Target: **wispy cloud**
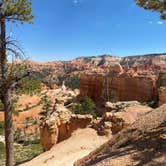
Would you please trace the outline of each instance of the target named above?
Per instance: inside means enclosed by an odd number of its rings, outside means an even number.
[[[157,21],[157,24],[162,25],[163,23],[163,21]]]
[[[148,21],[149,24],[154,24],[163,25],[165,23],[162,21]]]

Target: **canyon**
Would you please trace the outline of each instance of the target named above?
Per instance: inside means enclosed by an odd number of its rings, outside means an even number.
[[[152,55],[122,57],[106,55],[95,57],[83,57],[77,58],[71,61],[47,62],[40,63],[31,61],[27,61],[28,65],[32,68],[32,77],[35,77],[41,83],[42,91],[36,95],[20,95],[16,107],[20,114],[13,116],[15,136],[19,142],[26,140],[32,140],[39,139],[44,153],[22,165],[30,166],[39,163],[42,165],[72,166],[73,164],[80,165],[86,162],[85,155],[89,159],[88,162],[92,162],[93,158],[90,153],[96,153],[96,149],[111,140],[123,141],[122,136],[117,136],[124,131],[131,133],[130,129],[135,123],[135,131],[144,118],[152,113],[154,119],[154,111],[162,112],[165,110],[166,96],[166,54],[156,54]],[[97,117],[95,118],[88,109],[83,111],[90,113],[83,114],[80,110],[82,99],[89,97],[95,105],[94,109]],[[165,126],[165,115],[163,113],[162,122],[159,121],[160,113],[157,113],[158,118],[156,123],[161,123]],[[1,110],[0,115],[0,121],[3,121],[3,113]],[[42,101],[45,96],[47,99],[44,104]],[[86,106],[93,103],[84,103]],[[158,110],[155,108],[161,106]],[[74,111],[76,107],[78,112]],[[148,125],[145,122],[145,127]],[[83,158],[82,161],[78,159]]]
[[[83,96],[88,96],[95,100],[98,103],[102,103],[102,101],[106,101],[110,100],[115,102],[118,101],[130,101],[134,100],[142,102],[146,102],[154,100],[158,99],[157,98],[157,90],[156,83],[157,77],[154,75],[149,74],[139,75],[136,72],[132,73],[126,72],[118,73],[112,72],[114,73],[102,74],[83,74],[80,79],[80,95]]]

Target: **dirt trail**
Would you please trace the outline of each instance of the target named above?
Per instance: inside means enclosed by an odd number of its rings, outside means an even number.
[[[22,166],[33,166],[37,165],[44,166],[73,166],[74,162],[83,157],[87,155],[91,152],[110,139],[110,138],[103,136],[99,136],[94,129],[88,128],[84,129],[80,129],[74,132],[72,136],[68,139],[54,146],[51,150],[44,153],[30,161],[21,165]]]

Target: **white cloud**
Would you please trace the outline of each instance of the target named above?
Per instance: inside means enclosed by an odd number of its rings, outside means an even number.
[[[148,24],[154,24],[163,25],[165,23],[162,21],[155,21],[157,22],[153,21],[148,21]]]
[[[163,21],[157,21],[157,24],[162,25],[163,23]]]
[[[79,2],[79,0],[73,0],[74,5],[75,4],[78,4]]]

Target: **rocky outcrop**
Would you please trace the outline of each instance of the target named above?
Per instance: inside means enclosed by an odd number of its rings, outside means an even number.
[[[82,159],[81,159],[74,164],[74,166],[83,166],[88,165],[101,166],[106,165],[104,166],[130,165],[136,166],[137,165],[145,165],[149,166],[154,165],[165,165],[166,146],[166,140],[165,136],[166,130],[166,105],[162,105],[162,106],[154,110],[147,113],[136,121],[130,126],[117,134],[105,144],[104,144],[99,148]]]
[[[73,114],[63,106],[62,105],[57,107],[55,112],[44,120],[41,124],[40,127],[41,143],[44,149],[45,150],[49,150],[53,145],[66,139],[70,137],[74,130],[78,129],[79,128],[84,128],[89,125],[92,120],[92,116],[88,115],[77,115]]]
[[[166,64],[166,54],[148,54],[150,55],[138,56],[130,56],[122,58],[121,63],[120,61],[121,65],[126,66],[132,67],[141,66],[143,67],[144,65],[144,68],[153,67],[157,66],[161,68],[164,68]]]
[[[52,90],[54,91],[49,91],[46,93],[49,97],[52,102],[55,103],[50,111],[44,111],[40,119],[40,131],[41,143],[44,149],[45,150],[49,150],[53,145],[62,141],[70,137],[74,130],[75,130],[79,128],[84,128],[91,123],[92,117],[91,115],[78,115],[72,114],[72,113],[68,108],[73,104],[73,100],[75,99],[78,94],[78,91],[74,91],[68,90],[64,87],[61,88],[63,89]]]
[[[157,87],[159,87],[158,91],[159,97],[159,106],[166,103],[166,71],[161,71],[159,74],[157,82]]]
[[[105,74],[84,74],[81,76],[80,83],[80,95],[83,96],[88,96],[92,98],[95,102],[100,104],[104,101],[131,101],[135,100],[140,102],[144,102],[153,100],[157,97],[156,76],[147,73],[143,75],[141,75],[131,70],[127,72],[123,71],[121,67],[117,68],[117,65],[115,69],[111,69],[109,73]]]
[[[94,124],[94,128],[98,131],[99,134],[104,135],[111,134],[115,134],[128,126],[129,126],[141,116],[148,112],[152,110],[150,107],[144,106],[139,103],[140,102],[133,101],[129,101],[131,102],[121,102],[113,103],[107,102],[106,104],[106,108],[105,112],[102,117],[101,121],[95,125]]]
[[[141,104],[137,101],[128,101],[126,102],[115,102],[117,103],[106,102],[105,107],[105,112],[112,112],[112,113],[125,111],[128,107],[132,106],[136,106]]]
[[[166,102],[166,85],[165,87],[161,87],[159,90],[159,105],[165,104]]]
[[[86,71],[93,71],[93,70],[106,72],[111,66],[115,64],[119,64],[125,68],[125,69],[132,68],[135,70],[140,71],[149,71],[157,73],[160,70],[165,68],[166,64],[166,54],[150,54],[151,55],[121,57],[109,55],[94,56],[88,57],[80,57],[70,61],[59,61],[40,63],[29,61],[27,62],[31,67],[34,72],[33,73],[33,74],[39,76],[42,81],[45,85],[46,84],[49,88],[51,83],[55,83],[59,86],[61,85],[61,81],[66,80],[66,78],[69,78],[73,76],[77,76],[79,77],[81,73],[83,73]],[[52,87],[55,88],[57,87]]]

